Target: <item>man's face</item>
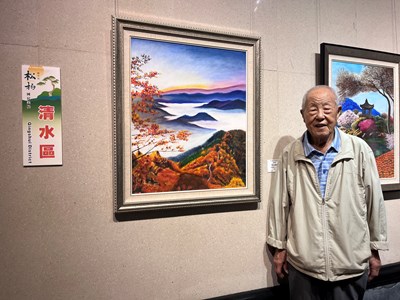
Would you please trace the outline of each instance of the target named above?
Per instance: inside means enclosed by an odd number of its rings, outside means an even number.
[[[312,143],[317,143],[326,142],[333,139],[334,135],[334,131],[337,121],[337,116],[340,109],[335,102],[335,96],[329,89],[321,87],[314,90],[309,93],[304,108],[301,112],[306,126],[312,138]]]

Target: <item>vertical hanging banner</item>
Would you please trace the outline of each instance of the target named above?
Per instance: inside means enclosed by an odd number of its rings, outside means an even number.
[[[23,166],[30,166],[57,165],[62,165],[62,130],[61,121],[62,117],[61,104],[60,68],[43,66],[22,65],[22,103],[23,137]]]

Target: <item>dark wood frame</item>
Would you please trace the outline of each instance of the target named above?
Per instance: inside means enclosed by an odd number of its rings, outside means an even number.
[[[329,85],[329,59],[331,55],[344,56],[342,57],[365,59],[386,62],[398,64],[400,67],[400,55],[398,54],[366,49],[334,44],[326,43],[321,43],[320,48],[320,83],[322,84]],[[392,183],[382,184],[382,189],[386,200],[400,198],[400,180],[396,183]],[[399,132],[399,128],[397,131]]]

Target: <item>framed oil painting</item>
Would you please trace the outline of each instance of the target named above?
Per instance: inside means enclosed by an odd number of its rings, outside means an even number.
[[[113,74],[114,108],[114,158],[115,214],[138,211],[166,209],[195,206],[225,205],[260,201],[260,38],[251,36],[239,35],[117,18],[113,18]]]
[[[358,136],[366,141],[374,152],[383,191],[391,191],[400,190],[399,162],[399,71],[400,55],[396,54],[352,47],[323,43],[321,47],[321,82],[332,87],[336,90],[342,110],[338,118],[338,124],[339,128],[349,134]]]

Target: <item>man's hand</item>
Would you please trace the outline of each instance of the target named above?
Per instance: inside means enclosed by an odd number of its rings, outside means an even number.
[[[378,250],[371,250],[371,256],[369,259],[369,268],[368,281],[372,281],[371,280],[379,275],[379,271],[381,266],[381,262]]]
[[[282,279],[287,276],[288,272],[287,259],[286,261],[287,255],[287,251],[284,249],[276,249],[273,260],[275,268],[275,271],[279,279]]]

